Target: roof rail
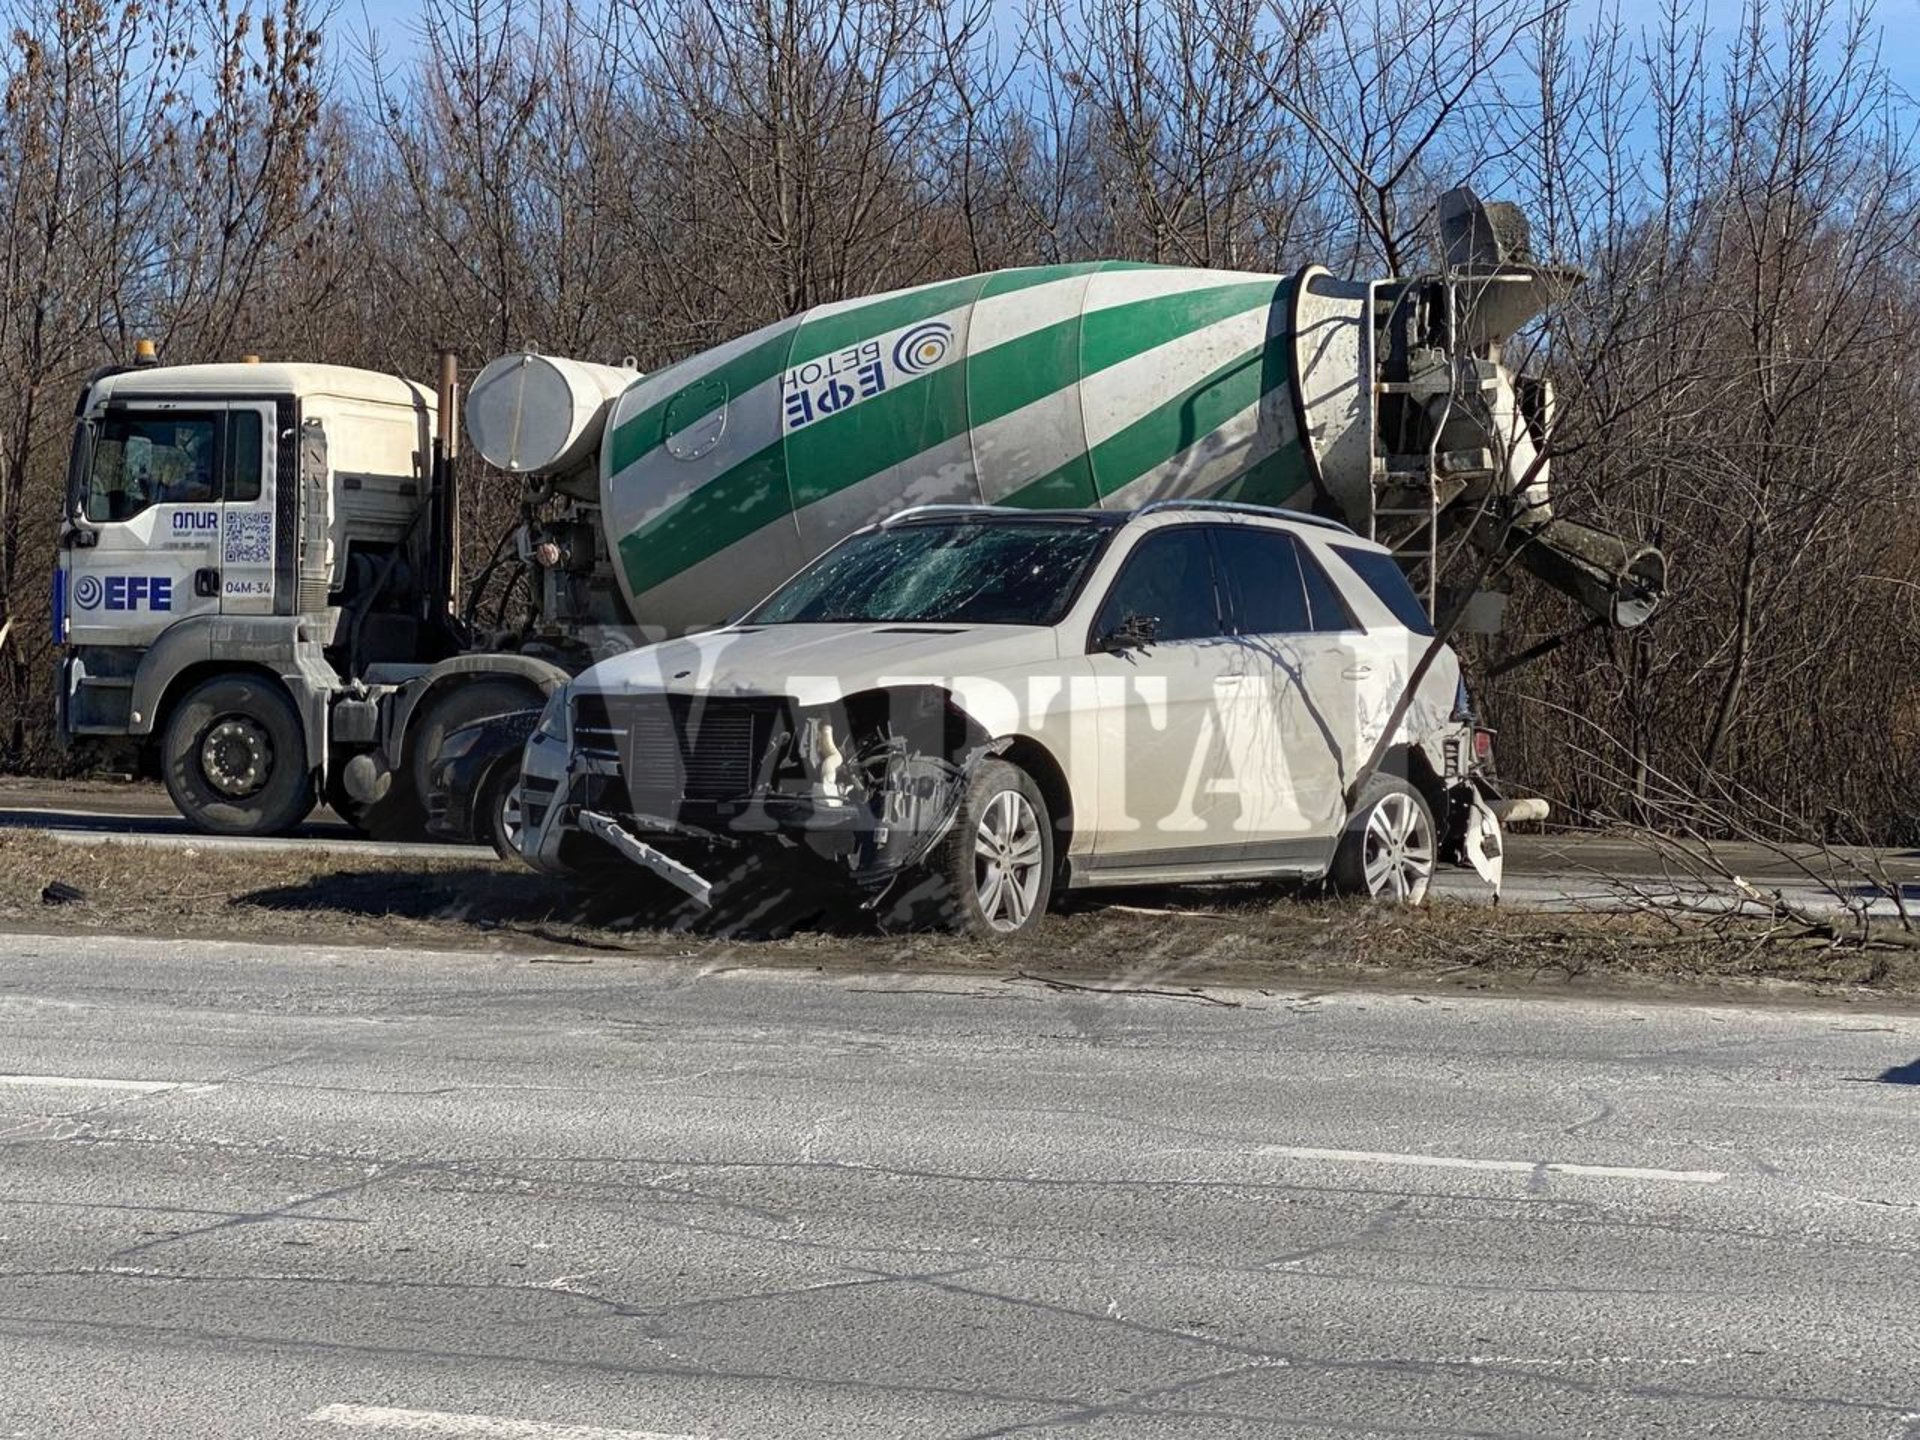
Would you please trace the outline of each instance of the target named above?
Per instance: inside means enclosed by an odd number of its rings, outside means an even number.
[[[1128,512],[1086,508],[1035,509],[1023,506],[998,504],[930,503],[897,511],[874,523],[880,528],[886,528],[900,521],[931,516],[946,515],[1030,519],[1080,520],[1090,523],[1117,524],[1126,518]]]
[[[1003,508],[982,504],[950,503],[932,503],[904,508],[883,518],[879,523],[883,528],[905,519],[933,514],[952,513],[975,513]]]
[[[1351,535],[1357,534],[1346,523],[1310,513],[1278,507],[1262,506],[1249,503],[1200,498],[1188,499],[1171,498],[1151,501],[1137,508],[1133,514],[1142,515],[1167,511],[1195,510],[1243,514],[1267,518],[1275,518],[1334,530]]]

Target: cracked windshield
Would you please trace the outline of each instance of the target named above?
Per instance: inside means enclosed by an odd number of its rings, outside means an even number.
[[[949,523],[915,522],[856,536],[801,574],[752,614],[748,623],[865,623],[894,622],[1039,625],[1054,623],[1068,606],[1105,532],[1086,521],[986,525],[964,521]]]

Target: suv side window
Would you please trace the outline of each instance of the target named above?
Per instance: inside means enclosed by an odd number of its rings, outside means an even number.
[[[1245,525],[1216,527],[1214,533],[1225,592],[1229,595],[1235,631],[1240,634],[1271,635],[1305,633],[1313,628],[1298,552],[1291,536],[1282,531]]]
[[[1216,592],[1209,541],[1205,527],[1189,526],[1158,531],[1145,537],[1132,551],[1100,609],[1093,633],[1095,640],[1112,632],[1128,617],[1156,619],[1156,638],[1162,642],[1216,637],[1225,633]]]
[[[1368,586],[1404,626],[1415,635],[1431,636],[1435,633],[1432,623],[1397,562],[1389,554],[1335,544],[1334,551]]]
[[[1340,594],[1336,586],[1308,547],[1295,540],[1314,629],[1318,632],[1357,631],[1363,629]]]
[[[102,523],[128,520],[156,503],[204,503],[220,499],[216,454],[219,420],[214,414],[138,414],[109,412],[99,423],[93,441],[83,512],[89,520]]]

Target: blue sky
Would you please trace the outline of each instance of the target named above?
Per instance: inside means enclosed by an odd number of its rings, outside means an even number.
[[[369,25],[377,32],[389,56],[399,59],[411,51],[420,0],[335,0],[339,7],[330,30],[336,55],[342,55]],[[1882,59],[1892,79],[1911,95],[1920,96],[1920,0],[1879,0],[1874,18],[1883,33]],[[1619,0],[1619,9],[1629,25],[1656,23],[1663,9],[1662,0]],[[1731,23],[1740,11],[1739,0],[1707,0],[1703,7],[1718,23]],[[1574,0],[1574,24],[1577,29],[1601,9],[1601,0]],[[1010,11],[1019,0],[995,0]]]
[[[1882,33],[1881,60],[1891,79],[1911,95],[1920,95],[1920,0],[1875,0],[1873,22]],[[1665,8],[1661,0],[1618,0],[1620,15],[1630,25],[1657,25]],[[1705,12],[1717,26],[1734,23],[1743,9],[1738,0],[1705,0],[1688,8]],[[1602,7],[1598,0],[1573,0],[1575,26],[1590,20]],[[1781,0],[1770,0],[1770,6],[1777,15]],[[1836,0],[1843,10],[1847,0]]]

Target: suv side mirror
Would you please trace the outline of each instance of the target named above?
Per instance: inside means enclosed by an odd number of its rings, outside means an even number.
[[[1157,616],[1142,616],[1129,613],[1119,624],[1096,640],[1096,649],[1111,653],[1149,649],[1156,640],[1160,623]]]

